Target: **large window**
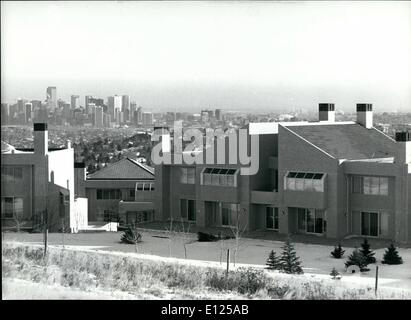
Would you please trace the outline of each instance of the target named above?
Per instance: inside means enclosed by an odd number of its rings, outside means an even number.
[[[299,232],[308,233],[313,233],[320,234],[326,232],[326,227],[325,214],[324,210],[304,208],[296,208],[297,211],[298,227]]]
[[[97,189],[97,200],[120,200],[121,198],[121,190],[119,189]]]
[[[191,168],[183,167],[184,168],[180,168],[180,182],[184,184],[194,184],[195,182],[195,168]]]
[[[266,228],[269,229],[278,230],[279,226],[279,219],[278,208],[270,207],[266,207]]]
[[[285,177],[284,186],[285,190],[300,191],[307,191],[324,192],[324,184],[325,174],[321,173],[317,173],[295,172],[288,172]]]
[[[388,178],[386,177],[359,176],[358,176],[354,176],[352,179],[352,192],[354,193],[370,195],[388,195]]]
[[[238,216],[239,208],[239,204],[235,203],[225,203],[223,202],[221,206],[222,208],[221,215],[222,213],[222,226],[231,226],[236,225]]]
[[[201,174],[202,176],[202,183],[203,185],[226,186],[233,187],[237,186],[237,177],[238,169],[216,168],[204,168]]]
[[[22,216],[23,214],[23,198],[19,197],[2,197],[1,200],[1,210],[2,218],[18,218]]]
[[[379,232],[378,213],[376,212],[361,212],[361,234],[365,236],[372,236],[377,237],[379,236]]]
[[[187,219],[189,221],[196,221],[196,211],[195,200],[184,199],[180,199],[180,212],[181,216],[183,219]]]
[[[2,166],[1,169],[2,180],[9,182],[17,181],[22,179],[23,177],[23,172],[22,167],[14,166]]]

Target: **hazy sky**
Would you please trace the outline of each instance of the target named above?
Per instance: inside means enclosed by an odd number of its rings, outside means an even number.
[[[56,85],[59,98],[68,99],[70,94],[94,94],[105,98],[109,95],[129,93],[140,104],[161,108],[194,107],[260,108],[303,106],[315,105],[323,99],[351,108],[351,103],[364,101],[371,102],[382,108],[411,108],[411,2],[285,2],[123,2],[5,2],[1,1],[1,60],[2,102],[13,102],[17,97],[45,99],[46,86]]]

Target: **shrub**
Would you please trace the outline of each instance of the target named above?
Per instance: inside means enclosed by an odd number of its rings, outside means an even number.
[[[335,246],[334,250],[331,253],[331,254],[334,258],[338,259],[342,258],[342,257],[345,252],[346,251],[342,249],[341,244],[338,244],[338,246]]]
[[[403,262],[402,258],[399,254],[394,244],[392,242],[389,247],[386,250],[384,254],[382,263],[385,264],[391,265],[395,265],[402,264]]]
[[[282,272],[283,271],[289,274],[303,274],[303,270],[302,270],[300,258],[296,255],[296,252],[293,245],[290,241],[289,238],[284,245],[283,247],[283,251],[280,259]]]
[[[374,256],[375,254],[376,253],[371,250],[370,249],[370,244],[369,244],[367,239],[364,239],[363,244],[362,242],[360,252],[362,253],[366,260],[367,265],[376,262],[376,260]]]
[[[279,257],[278,257],[274,251],[273,249],[270,253],[268,258],[266,262],[267,268],[267,269],[274,270],[281,270],[282,268],[282,264]]]
[[[345,261],[345,266],[348,267],[351,265],[355,265],[359,267],[360,269],[360,271],[368,271],[367,265],[368,265],[366,257],[364,256],[362,252],[357,249],[356,248],[348,258],[346,262]]]
[[[240,268],[236,271],[230,271],[227,275],[223,272],[215,270],[210,270],[207,274],[205,282],[207,286],[220,291],[227,290],[232,291],[236,291],[241,294],[246,294],[250,295],[254,294],[258,291],[265,288],[268,281],[267,277],[262,270],[258,270],[250,268]]]
[[[136,231],[137,230],[131,228],[127,228],[124,232],[121,237],[121,241],[122,243],[131,244],[135,244],[139,242],[141,242],[142,235]]]
[[[338,277],[341,275],[340,274],[335,268],[334,266],[330,274],[335,281],[335,279],[339,279],[342,277]]]

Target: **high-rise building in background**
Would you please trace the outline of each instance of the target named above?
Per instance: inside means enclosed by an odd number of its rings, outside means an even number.
[[[122,98],[122,106],[121,110],[123,113],[123,122],[128,122],[130,119],[130,96],[128,95],[123,95]]]
[[[137,125],[142,124],[143,120],[143,110],[141,106],[140,105],[137,109],[136,117],[135,121]]]
[[[130,102],[130,117],[129,115],[130,119],[129,120],[134,124],[136,123],[135,118],[136,113],[135,115],[135,113],[137,109],[137,105],[136,102]]]
[[[64,119],[68,120],[69,118],[70,120],[71,114],[71,105],[72,107],[71,103],[65,102],[63,105],[63,115]]]
[[[1,125],[3,125],[9,123],[10,112],[10,108],[8,103],[1,103]]]
[[[94,126],[98,128],[102,128],[104,125],[104,120],[103,107],[99,106],[97,106],[95,107],[94,116]]]
[[[216,120],[221,121],[223,120],[222,115],[222,110],[220,109],[216,109],[215,112],[215,116]]]
[[[47,96],[46,100],[48,107],[49,108],[53,110],[57,108],[57,94],[56,90],[57,90],[55,86],[51,87],[48,87],[46,91]]]
[[[17,113],[21,113],[25,111],[25,105],[26,101],[23,99],[17,99]]]
[[[117,115],[120,111],[121,113],[122,101],[122,97],[117,95],[113,96],[111,96],[107,98],[108,104],[108,113],[110,114],[112,122],[114,120],[117,120]]]
[[[32,111],[33,113],[33,108],[31,103],[25,103],[25,123],[28,123],[32,121],[33,114]]]
[[[143,118],[143,125],[146,126],[152,126],[154,121],[153,120],[153,113],[149,112],[143,112],[142,116]]]
[[[79,107],[79,95],[71,95],[71,109],[75,109],[75,108]]]

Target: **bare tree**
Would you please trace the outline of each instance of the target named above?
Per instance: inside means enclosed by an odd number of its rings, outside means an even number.
[[[236,265],[237,257],[238,252],[241,244],[240,243],[241,238],[247,227],[247,223],[242,223],[242,219],[241,218],[246,216],[246,210],[247,209],[243,208],[241,209],[236,211],[235,224],[231,226],[230,227],[235,239],[234,254],[234,266]]]
[[[187,248],[186,246],[192,242],[192,240],[190,232],[190,223],[188,223],[188,227],[186,229],[185,227],[183,218],[181,218],[181,223],[182,229],[180,232],[181,237],[183,245],[184,251],[184,258],[187,259]]]
[[[173,218],[171,214],[170,217],[170,223],[168,228],[166,225],[165,229],[168,236],[169,251],[169,255],[171,258],[172,250],[172,242],[174,237],[173,224]]]

